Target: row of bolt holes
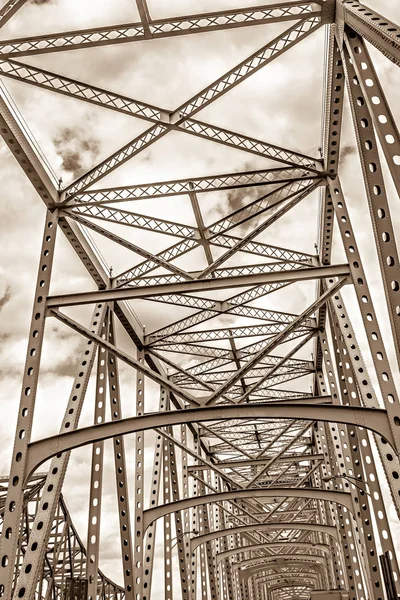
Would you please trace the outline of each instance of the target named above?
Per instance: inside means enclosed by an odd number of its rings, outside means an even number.
[[[400,290],[400,286],[398,281],[395,280],[391,281],[391,289],[396,292]],[[371,161],[368,166],[371,173],[375,173],[377,170],[377,164]],[[376,196],[381,195],[382,191],[379,185],[373,185],[373,191]],[[388,232],[382,232],[382,238],[383,242],[388,243],[391,239]],[[395,265],[395,260],[391,255],[386,258],[387,265],[391,267]],[[392,144],[395,141],[391,133],[384,136],[388,144]],[[369,123],[366,118],[362,118],[360,122],[362,127],[366,129],[369,127]],[[377,212],[379,218],[383,220],[386,216],[385,210],[381,208]],[[365,146],[367,150],[371,150],[373,147],[371,140],[365,140]],[[360,107],[364,105],[364,99],[360,97],[356,99]],[[396,156],[392,157],[395,164],[400,164],[400,156]],[[370,87],[374,85],[372,79],[366,79],[366,85],[370,86]],[[385,115],[379,115],[379,120],[382,122],[387,122]],[[396,308],[396,314],[400,317],[400,307],[399,304]],[[353,80],[354,85],[360,85],[356,76]],[[376,98],[375,103],[378,104],[381,100],[376,96],[373,97]],[[342,220],[346,218],[343,216]],[[352,247],[350,245],[350,252]]]
[[[102,447],[101,443],[95,446],[95,454],[97,458],[94,467],[94,471],[97,472],[100,470],[100,462],[102,454]],[[100,499],[96,496],[94,496],[92,502],[93,507],[97,507]],[[94,533],[90,538],[90,544],[92,545],[96,544],[97,537]],[[96,491],[99,487],[99,480],[95,479],[93,483],[93,487]],[[91,525],[94,526],[97,524],[97,516],[92,516]],[[104,386],[99,386],[98,391],[99,395],[103,396],[104,392]],[[90,563],[93,564],[95,563],[95,555],[91,553],[90,558]],[[99,401],[96,408],[101,409],[103,406],[103,402]],[[101,423],[103,419],[100,415],[97,418],[97,423]],[[94,579],[93,575],[90,575],[89,580],[90,583],[93,583]],[[105,354],[105,350],[106,349],[102,348],[98,350],[101,354]],[[104,358],[100,362],[100,366],[104,367],[105,363]],[[104,373],[100,373],[100,380],[104,379]],[[95,313],[97,317],[100,313]]]
[[[21,414],[24,419],[29,415],[29,408],[24,407]],[[31,387],[27,386],[24,391],[24,396],[29,397],[31,393]],[[22,441],[25,437],[26,433],[25,429],[21,429],[18,435]],[[35,347],[32,347],[29,352],[30,357],[35,357],[37,351]],[[30,378],[34,373],[33,367],[28,367],[27,374]],[[19,482],[19,477],[13,477],[13,486],[17,486]],[[41,271],[43,272],[47,271],[48,266],[45,262],[41,266]],[[44,298],[40,295],[36,299],[36,304],[41,304]],[[39,334],[38,330],[34,330],[32,334],[33,339],[37,338]],[[41,317],[41,313],[37,312],[34,317],[36,321],[39,321]],[[16,462],[20,462],[22,455],[19,451],[16,456]],[[52,238],[48,234],[45,239],[46,243],[50,243]],[[43,255],[46,259],[49,255],[49,250],[45,249]],[[39,287],[43,288],[45,285],[45,280],[40,280]],[[53,226],[53,222],[49,221],[46,228],[51,229]],[[12,503],[15,507],[15,503]],[[11,511],[11,505],[10,507],[10,513]]]
[[[125,532],[127,531],[127,525],[123,523],[122,527],[122,531]],[[121,466],[118,466],[118,474],[122,474],[123,470]],[[128,545],[128,540],[124,538],[123,544],[126,548]],[[117,453],[117,459],[119,462],[122,458],[121,453]],[[119,487],[122,488],[124,487],[124,483],[121,479],[119,482]],[[121,443],[118,437],[115,441],[116,447]],[[115,379],[115,372],[111,370],[110,376]],[[120,496],[120,501],[122,504],[125,500],[124,496]],[[113,404],[117,404],[117,398],[112,398]],[[127,584],[127,590],[131,592],[131,585]],[[114,418],[118,418],[118,412],[113,413]],[[114,360],[110,358],[110,365],[114,365]],[[116,387],[113,383],[112,387],[112,391],[116,391]],[[126,514],[124,510],[120,513],[125,518]],[[128,576],[130,575],[130,571],[126,570],[125,574]],[[129,556],[125,554],[125,560],[129,560]]]
[[[9,559],[7,555],[3,555],[1,562],[1,567],[5,567],[9,564]],[[16,505],[15,500],[9,503],[9,512],[14,512]],[[29,408],[23,407],[21,415],[25,419],[29,413]],[[6,539],[11,539],[12,533],[12,528],[8,528],[5,534]],[[21,440],[25,438],[26,433],[25,429],[21,429],[18,435]],[[31,387],[26,387],[24,393],[25,397],[29,397],[31,393]],[[22,459],[22,452],[17,452],[15,460],[19,463]],[[31,377],[34,373],[33,367],[29,367],[26,374]],[[36,348],[32,347],[29,353],[32,358],[36,355]],[[19,482],[19,477],[15,476],[12,483],[15,488]],[[44,273],[47,269],[47,266],[44,262],[41,267],[41,269]],[[40,304],[43,300],[43,296],[38,296],[36,302]],[[34,330],[31,336],[35,339],[38,335],[38,331]],[[39,283],[39,287],[44,287],[46,282],[42,279]],[[41,316],[40,312],[35,314],[35,320],[39,320]],[[2,596],[4,592],[4,588],[3,584],[0,588],[0,596]],[[31,569],[31,565],[27,565],[25,570],[28,574]],[[53,226],[53,222],[48,222],[47,226],[50,230]],[[48,235],[45,242],[50,243],[52,237]],[[45,250],[43,254],[46,258],[49,254],[49,251]],[[22,597],[25,592],[25,588],[20,588],[23,589],[23,594],[18,597]],[[42,526],[43,522],[38,524]]]
[[[388,144],[394,144],[395,140],[392,134],[386,134],[385,139]],[[380,96],[374,95],[371,99],[372,103],[377,106],[381,103]],[[380,114],[378,117],[379,122],[383,124],[387,124],[387,118],[384,114]],[[367,78],[363,81],[367,87],[373,87],[374,83],[372,79]],[[392,158],[394,163],[398,166],[400,165],[400,155],[393,155]],[[357,55],[362,53],[362,48],[358,46],[354,47],[354,51]],[[357,98],[357,102],[360,106],[364,106],[364,99],[361,97]],[[364,70],[368,69],[368,65],[364,62],[361,62],[361,69]],[[358,80],[354,77],[353,83],[358,84]]]
[[[67,421],[64,426],[67,430],[70,426],[70,422],[68,421]],[[92,327],[96,327],[98,323],[95,319],[92,324]],[[74,402],[76,401],[78,397],[75,394],[72,398],[73,403]],[[82,371],[78,374],[79,378],[80,378],[84,376],[84,372]],[[87,362],[85,359],[81,364],[82,367],[86,366]],[[77,383],[75,387],[76,389],[80,389],[81,385],[80,383]],[[74,413],[74,408],[70,408],[69,413],[70,415]],[[100,315],[100,313],[96,311],[95,316],[96,320]],[[88,346],[92,345],[92,340],[88,340],[87,345]],[[86,350],[84,354],[85,354],[85,356],[89,355],[90,350]],[[102,305],[100,303],[96,308],[100,309]],[[95,329],[92,329],[92,332],[95,333]]]
[[[396,292],[400,290],[400,285],[398,281],[392,279],[391,284],[392,290]],[[377,164],[371,161],[368,166],[371,173],[377,172]],[[388,266],[391,267],[395,265],[395,258],[389,255],[386,260]],[[373,191],[376,196],[381,195],[382,191],[379,185],[373,185]],[[386,243],[390,242],[390,234],[387,232],[382,232],[382,240]],[[386,216],[385,210],[381,208],[377,212],[379,218],[383,220]],[[365,144],[367,150],[372,150],[372,142],[368,139]],[[369,124],[367,119],[363,118],[361,122],[362,127],[367,128]],[[400,156],[396,156],[392,158],[396,164],[400,164]],[[360,106],[364,105],[364,101],[361,97],[357,99]],[[396,314],[400,317],[400,306],[396,306]],[[393,139],[388,143],[393,143],[394,139],[390,134],[385,137]],[[354,249],[351,245],[349,248],[350,252],[354,252]],[[341,220],[346,222],[346,217],[342,217]],[[339,193],[336,189],[334,193]]]
[[[380,16],[372,16],[375,14],[371,12],[366,12],[364,11],[370,10],[358,4],[359,3],[354,3],[353,2],[352,7],[357,9],[359,13],[360,12],[364,12],[365,14],[364,16],[369,17],[371,17],[370,21],[379,21],[378,25],[382,27],[386,27],[387,31],[391,32],[395,32],[399,30],[398,29],[397,27],[393,27],[393,23],[389,24],[389,23],[385,21],[380,21],[380,20]],[[395,36],[400,38],[400,34],[395,34],[397,35]]]
[[[400,426],[400,419],[397,415],[394,418],[394,423],[396,426]],[[392,477],[397,480],[399,477],[399,473],[396,471],[392,471]],[[393,457],[390,453],[386,454],[386,458],[390,463],[393,459]],[[393,396],[390,393],[388,396],[389,401],[393,404],[394,400]],[[382,373],[382,378],[386,381],[388,380],[388,376],[386,373]],[[382,360],[382,353],[377,353],[378,359]],[[378,339],[377,333],[373,333],[372,336],[374,339]],[[384,531],[383,534],[386,540],[387,538],[387,532]],[[383,443],[387,443],[387,441],[383,438],[381,438]],[[339,300],[339,296],[335,296],[335,300]],[[339,304],[338,307],[340,309],[343,307]],[[338,189],[334,191],[338,194]],[[341,203],[339,201],[339,208]],[[400,496],[400,489],[398,492]],[[383,517],[378,517],[381,518]],[[386,532],[386,537],[385,535]]]
[[[389,377],[387,373],[383,372],[382,374],[382,378],[385,382],[389,382]],[[370,335],[374,341],[378,341],[378,335],[375,331]],[[383,360],[383,354],[377,351],[376,356],[379,361]],[[395,402],[393,395],[389,394],[387,399],[391,403]],[[368,297],[366,295],[362,296],[363,303],[368,303]],[[373,319],[372,314],[368,313],[367,316],[367,320],[372,321]],[[359,277],[357,281],[361,286],[363,284],[363,280]],[[353,263],[354,268],[358,268],[358,263]],[[337,304],[338,308],[342,310],[342,304]],[[343,206],[341,202],[338,203],[339,209]],[[350,252],[354,252],[354,248],[350,246]],[[340,298],[336,295],[335,298],[337,300]],[[355,356],[355,360],[359,360],[359,358]],[[349,231],[344,233],[350,235]],[[342,314],[341,317],[344,318],[345,314]],[[342,219],[346,219],[343,216]]]

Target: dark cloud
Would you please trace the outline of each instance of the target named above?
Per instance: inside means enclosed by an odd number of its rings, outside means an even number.
[[[228,206],[228,213],[233,212],[241,208],[253,200],[259,195],[261,196],[261,192],[259,193],[257,192],[257,188],[249,188],[245,189],[237,188],[229,191],[227,196]]]
[[[41,5],[42,4],[48,4],[54,0],[31,0],[31,4]]]
[[[79,177],[92,166],[98,155],[100,145],[98,141],[92,138],[87,140],[85,137],[86,133],[79,128],[73,129],[69,127],[65,127],[61,131],[53,140],[57,153],[62,159],[62,169],[67,172],[72,174],[74,178]]]
[[[356,153],[356,147],[353,145],[346,145],[341,148],[340,153],[340,164],[342,164],[347,157],[352,155]]]
[[[0,312],[4,307],[11,299],[11,287],[8,285],[3,295],[3,296],[0,297]]]

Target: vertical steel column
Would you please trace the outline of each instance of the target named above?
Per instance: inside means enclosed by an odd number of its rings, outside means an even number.
[[[193,577],[191,565],[190,544],[190,509],[186,509],[182,512],[183,520],[182,518],[183,546],[184,551],[183,556],[183,560],[185,561],[187,582],[188,596],[189,600],[192,598],[193,592]],[[188,461],[188,454],[184,448],[181,448],[182,474],[182,479],[181,494],[182,500],[189,497]],[[183,446],[187,446],[187,426],[183,423],[180,427],[180,441]]]
[[[198,600],[197,585],[198,587],[197,567],[197,555],[199,550],[196,550],[192,555],[191,560],[191,564],[192,572],[191,570],[192,580],[192,600]],[[198,508],[191,508],[192,520],[192,526],[194,531],[198,531],[200,534],[200,518]],[[198,435],[195,434],[193,437],[193,448],[197,455],[199,453],[199,440]],[[197,479],[193,479],[193,496],[198,496],[198,486]],[[198,464],[198,460],[196,458],[194,464]]]
[[[400,264],[388,200],[371,116],[353,65],[350,60],[347,47],[343,47],[343,52],[345,68],[346,82],[363,175],[375,240],[392,331],[398,365],[400,365]]]
[[[207,566],[206,548],[202,543],[199,548],[200,566],[200,582],[201,598],[208,599],[208,589]],[[205,519],[205,507],[200,504],[197,508],[197,514],[198,530],[200,535],[207,533],[207,528],[206,526],[207,522]],[[201,481],[201,477],[198,477],[197,491],[199,495],[204,495],[205,492],[204,485]],[[201,452],[199,439],[196,436],[195,441],[195,451],[200,455]]]
[[[335,548],[334,540],[329,539],[328,543],[331,548],[332,558],[334,564],[337,584],[339,589],[350,586],[350,582],[348,579],[348,574],[344,567],[345,559],[345,554],[342,542],[337,544],[342,552],[342,556],[339,556]],[[331,474],[331,466],[328,459],[328,447],[326,441],[325,425],[321,423],[317,423],[314,429],[314,435],[319,453],[324,454],[324,462],[321,466],[322,476],[326,476]],[[330,521],[327,522],[337,527],[337,516],[335,511],[333,505],[329,504],[330,516]]]
[[[354,283],[354,287],[365,331],[384,404],[387,411],[391,430],[398,445],[400,444],[400,408],[398,396],[391,370],[386,349],[383,340],[357,244],[346,203],[338,178],[329,182],[331,196],[337,218],[338,225]],[[355,373],[358,380],[360,394],[364,405],[372,408],[378,406],[374,390],[363,375],[367,373],[364,365],[360,365],[360,348],[353,342],[348,346],[349,356],[356,366]],[[377,437],[377,443],[396,509],[400,516],[400,478],[395,475],[400,473],[399,460],[397,456],[391,461],[387,460],[381,439]],[[351,322],[342,310],[341,296],[336,294],[332,300],[332,307],[338,312],[338,319],[347,330],[351,326]]]
[[[156,531],[157,521],[154,521],[146,531],[143,576],[143,600],[150,600],[151,596],[152,577],[154,560],[155,547],[154,547]],[[158,433],[156,438],[153,462],[152,479],[150,490],[150,509],[158,504],[162,469],[162,436]],[[159,412],[166,410],[167,393],[165,389],[161,387],[160,391]]]
[[[388,103],[371,59],[366,45],[362,37],[358,35],[355,31],[347,30],[345,37],[345,42],[365,100],[369,111],[373,118],[374,126],[387,162],[395,187],[400,197],[400,135]]]
[[[338,44],[335,37],[335,25],[330,25],[327,52],[327,70],[325,84],[325,101],[324,110],[323,151],[324,169],[332,176],[336,174],[338,169],[343,110],[344,84],[344,76],[343,65]],[[331,203],[328,196],[328,191],[325,186],[321,191],[321,196],[319,222],[319,257],[322,265],[330,265],[332,245],[334,216]]]
[[[230,600],[234,598],[234,593],[232,581],[231,564],[228,556],[228,558],[221,562],[222,588],[223,600]],[[219,523],[221,529],[226,529],[226,525],[225,512],[219,506],[217,509],[218,513]],[[227,486],[219,476],[215,473],[215,480],[218,491],[222,492],[227,490]],[[220,551],[224,552],[228,550],[228,545],[227,536],[222,536],[220,544]]]
[[[187,563],[185,560],[185,550],[184,531],[182,515],[180,511],[174,512],[175,522],[175,527],[176,545],[178,552],[178,557],[180,576],[182,600],[189,600],[188,595],[188,583],[189,579],[188,574]],[[177,474],[177,468],[175,448],[175,444],[171,441],[169,441],[168,450],[169,460],[167,466],[169,466],[169,480],[171,497],[171,501],[175,502],[180,500],[179,485]],[[170,436],[173,436],[173,428],[171,427],[166,429]]]
[[[104,441],[100,441],[93,444],[92,451],[89,504],[86,567],[86,576],[88,580],[88,600],[96,600],[97,596],[98,581],[97,581],[100,545],[100,536],[102,493],[103,470],[104,458]],[[98,351],[95,404],[94,413],[94,425],[103,423],[105,418],[106,394],[107,354],[105,348],[99,347]],[[107,310],[100,336],[104,339],[108,339],[108,328],[109,310]]]
[[[30,544],[26,550],[22,567],[15,591],[15,595],[19,597],[20,589],[25,588],[24,596],[29,599],[33,596],[40,573],[42,569],[48,542],[53,524],[53,518],[59,508],[59,501],[61,490],[69,460],[70,452],[66,452],[59,457],[54,457],[51,461],[40,501],[30,535]],[[97,349],[97,345],[90,340],[84,340],[78,362],[78,367],[60,429],[60,433],[77,428]],[[90,327],[93,332],[99,335],[103,326],[106,306],[102,304],[96,304],[93,314]]]
[[[362,480],[366,481],[370,490],[370,499],[376,516],[380,522],[378,529],[380,541],[384,551],[389,551],[392,557],[391,562],[392,569],[400,586],[399,570],[392,538],[390,526],[379,483],[379,477],[374,463],[372,449],[369,441],[368,432],[364,429],[358,429],[357,433],[358,441],[358,447],[361,451],[363,472],[366,474],[360,473]],[[348,335],[354,344],[357,344],[356,336],[349,320],[348,319],[345,335],[341,325],[341,321],[338,317],[338,312],[330,310],[333,323],[332,334],[341,352],[341,363],[347,396],[351,405],[361,405],[359,394],[356,385],[357,375],[352,364],[343,359],[344,355],[349,356],[350,350],[347,341]],[[342,298],[339,293],[339,299],[341,307],[340,312],[346,316],[347,312]],[[364,513],[368,508],[368,501],[360,505]],[[389,451],[386,458],[390,463],[394,458]],[[355,431],[352,430],[350,437],[355,437]],[[370,516],[366,516],[370,521]]]
[[[377,550],[375,542],[371,516],[368,503],[364,504],[361,493],[358,487],[352,485],[351,490],[354,514],[360,532],[361,546],[356,546],[362,557],[362,563],[366,568],[366,575],[369,582],[370,592],[376,600],[382,600],[382,583],[377,565]],[[333,363],[328,344],[324,345],[324,357],[326,370],[331,381],[330,387],[339,390],[343,404],[352,404],[347,401],[352,393],[356,393],[355,383],[351,381],[344,382],[342,365],[346,363],[343,353],[343,348],[340,347],[338,337],[331,319],[331,314],[329,314],[332,334],[332,343],[335,356],[339,385],[336,380],[332,367]],[[339,425],[338,438],[341,444],[341,452],[344,458],[345,468],[344,472],[351,471],[350,475],[356,474],[363,482],[364,476],[358,440],[357,429]],[[345,479],[343,483],[345,488],[350,488],[349,484]],[[365,509],[363,517],[361,521],[361,509]],[[364,565],[367,559],[368,565]]]
[[[201,593],[201,597],[208,600],[208,588],[207,565],[207,555],[205,545],[201,543],[200,548],[200,577]],[[205,508],[202,504],[197,508],[198,512],[199,532],[202,535],[208,533],[207,529],[205,525]],[[199,482],[198,485],[198,491],[199,495],[204,495],[205,490],[203,484]]]
[[[15,438],[12,456],[9,483],[4,512],[3,532],[0,543],[0,595],[9,600],[12,594],[14,571],[17,547],[20,533],[20,525],[23,507],[24,490],[28,445],[30,441],[34,414],[46,318],[46,298],[49,293],[54,254],[57,226],[57,213],[51,213],[47,211],[45,218],[44,231],[41,248],[27,352],[22,383],[22,388],[18,413]],[[19,589],[20,598],[26,598],[26,587]]]
[[[135,466],[134,497],[135,501],[134,516],[134,573],[135,571],[134,591],[136,600],[142,600],[143,596],[143,560],[144,544],[143,533],[144,470],[144,432],[138,432],[135,436]],[[142,372],[137,371],[136,382],[136,417],[144,414],[144,376]],[[137,359],[142,365],[144,362],[144,351],[137,349]],[[124,560],[127,558],[126,562],[129,563],[129,557],[124,556]]]
[[[327,585],[327,589],[334,589],[335,585],[335,576],[333,564],[333,552],[332,555],[332,560],[329,560],[328,556],[324,555],[326,569],[326,573],[325,577]],[[330,525],[332,522],[330,518],[329,510],[328,510],[325,502],[318,502],[319,516],[319,522]],[[321,471],[324,466],[324,462],[318,462],[318,467],[312,472],[312,485],[318,488],[322,487],[322,476]],[[321,533],[317,535],[317,542],[326,544],[332,547],[332,541],[329,537]],[[315,427],[312,431],[313,437],[313,452],[319,454],[315,432]],[[319,389],[316,381],[315,389],[316,393],[319,393]]]
[[[218,594],[215,573],[214,555],[212,546],[213,542],[206,542],[206,552],[208,572],[209,583],[210,589],[210,600],[217,600]],[[204,528],[205,534],[211,530],[210,526],[209,513],[208,513],[210,505],[203,505],[203,518]],[[201,493],[204,494],[205,492],[205,488],[203,484]]]
[[[362,576],[363,568],[359,556],[360,548],[359,546],[360,542],[356,536],[356,528],[351,515],[345,507],[336,507],[339,523],[339,531],[344,549],[345,557],[347,564],[348,576],[351,583],[350,587],[353,595],[350,596],[351,600],[362,600],[366,598],[366,592]],[[340,436],[337,426],[332,424],[325,424],[327,446],[330,458],[330,465],[332,473],[335,477],[340,478],[340,474],[345,467],[343,452]],[[343,490],[343,485],[339,479],[338,488]]]
[[[163,517],[164,531],[164,600],[173,600],[173,581],[172,558],[172,549],[171,547],[173,542],[172,533],[172,519],[170,513]],[[169,443],[166,437],[163,441],[163,504],[168,504],[171,502],[170,483],[169,454]]]
[[[125,592],[125,596],[126,600],[133,600],[134,596],[134,567],[132,561],[134,551],[132,542],[128,486],[127,481],[124,436],[113,438],[113,445],[118,509],[120,532],[121,553]],[[111,417],[113,421],[122,419],[118,363],[116,357],[108,351],[107,355],[108,361],[108,372],[109,396],[111,411]],[[111,344],[115,345],[114,314],[110,308],[109,315],[109,340]],[[124,559],[127,555],[128,560]]]

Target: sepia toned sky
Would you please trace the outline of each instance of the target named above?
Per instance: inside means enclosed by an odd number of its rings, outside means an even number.
[[[291,22],[78,50],[21,58],[24,62],[172,110],[288,27]],[[0,424],[0,474],[8,472],[13,439],[45,210],[44,205],[4,144],[0,139],[0,249],[0,381],[2,413]],[[198,119],[317,157],[321,133],[325,28],[321,29],[199,113]],[[147,122],[4,78],[2,80],[57,177],[66,185],[148,128]],[[279,166],[267,160],[181,133],[173,132],[103,179],[95,187],[107,187]],[[1,31],[0,39],[139,21],[135,0],[30,0]],[[57,323],[48,320],[33,435],[34,440],[58,432],[74,373],[80,338]],[[393,352],[362,178],[347,101],[343,129],[340,174],[368,276],[392,361]],[[314,193],[273,228],[270,243],[312,253],[317,240],[318,194]],[[104,512],[100,566],[108,576],[122,583],[111,443],[106,442]],[[87,514],[87,483],[90,472],[90,448],[73,451],[63,495],[82,540],[86,540]],[[59,232],[51,292],[94,290],[93,283],[65,240]],[[224,0],[147,0],[153,19],[246,5],[265,4],[269,2]],[[181,197],[166,201],[135,202],[137,212],[194,225],[189,201]],[[400,123],[400,98],[397,68],[373,47],[369,48],[394,115]],[[200,201],[206,225],[213,222],[239,202],[250,201],[252,191],[238,194],[223,192],[202,195]],[[149,330],[157,329],[173,317],[172,308],[145,302],[133,307]],[[93,236],[116,273],[141,261]],[[281,294],[279,309],[299,313],[316,290],[306,284],[297,286],[298,294]],[[122,366],[123,416],[133,415],[134,397],[133,372]],[[170,244],[169,238],[135,230],[132,239],[155,253]],[[400,3],[392,0],[368,0],[367,4],[395,22],[400,22]],[[353,311],[353,319],[367,362],[371,363],[352,294],[346,290],[344,295]],[[400,223],[400,206],[389,177],[385,177],[396,231]],[[80,424],[92,424],[94,389],[92,380]],[[147,411],[156,409],[157,388],[149,381],[147,391]],[[334,245],[333,263],[345,261],[339,242]],[[90,317],[90,306],[74,312],[85,323]],[[127,450],[133,454],[133,441],[128,435]],[[190,269],[190,255],[179,264]],[[146,469],[150,469],[152,454],[147,452]],[[127,464],[132,481],[133,459]],[[400,552],[400,530],[397,526],[397,544]],[[389,510],[394,524],[394,507]],[[146,442],[151,449],[151,435]]]

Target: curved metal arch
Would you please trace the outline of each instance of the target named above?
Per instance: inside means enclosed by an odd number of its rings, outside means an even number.
[[[301,522],[276,522],[272,523],[266,523],[256,524],[258,531],[295,530],[309,531],[326,533],[327,534],[339,541],[338,533],[335,527],[326,525],[312,524]],[[193,553],[199,545],[211,541],[220,537],[226,537],[230,535],[240,534],[248,532],[254,532],[255,524],[253,524],[218,530],[197,537],[190,540],[191,553]]]
[[[299,580],[300,581],[294,581],[283,586],[279,584],[279,585],[268,587],[268,591],[271,592],[280,589],[292,588],[300,586],[304,586],[310,588],[308,589],[313,589],[314,586],[310,585]]]
[[[256,566],[257,563],[264,562],[278,563],[271,565],[271,568],[275,568],[289,565],[292,561],[296,562],[308,564],[314,561],[323,564],[325,560],[324,557],[316,555],[302,554],[298,554],[269,555],[250,558],[233,564],[232,565],[233,571],[240,570],[244,572],[247,570],[246,565],[249,565],[248,569],[252,565]],[[301,559],[303,560],[296,561],[296,559]]]
[[[225,419],[256,418],[275,418],[292,419],[340,423],[367,428],[384,437],[395,450],[395,443],[392,435],[386,410],[338,405],[316,405],[282,403],[252,404],[212,406],[203,408],[194,408],[164,413],[150,413],[142,416],[123,419],[83,428],[45,438],[28,445],[27,478],[41,464],[51,457],[81,446],[117,436],[160,427],[206,421]]]
[[[318,581],[319,574],[312,572],[308,573],[284,573],[272,574],[258,575],[258,578],[261,578],[266,581],[269,580],[283,580],[287,578],[293,578],[296,582],[295,578],[299,578],[297,581],[297,585],[305,585],[303,580],[308,581],[312,578]],[[282,582],[279,582],[279,587],[282,587]],[[301,581],[303,583],[298,583]],[[254,575],[257,577],[257,574]]]
[[[292,567],[307,568],[307,573],[295,572],[293,573],[297,576],[306,576],[308,580],[312,575],[316,578],[321,578],[323,574],[324,568],[320,565],[310,565],[306,563],[303,564],[294,562],[290,566],[288,563],[287,567]],[[269,567],[259,565],[259,566],[255,567],[248,572],[240,573],[239,571],[239,580],[246,583],[250,578],[255,576],[259,573],[275,568],[271,566]],[[269,577],[283,577],[290,575],[287,573],[277,573],[275,574],[271,573]]]
[[[266,542],[264,543],[256,544],[232,549],[216,554],[216,560],[217,566],[222,561],[227,559],[231,556],[233,556],[242,552],[250,551],[262,550],[266,548],[275,548],[289,546],[306,549],[313,549],[318,550],[327,554],[331,554],[331,550],[329,546],[324,544],[315,544],[308,542]]]
[[[272,573],[261,575],[254,574],[257,577],[261,577],[266,580],[283,580],[287,578],[291,578],[298,577],[302,579],[313,577],[313,578],[318,579],[318,574],[313,572],[309,573],[302,572],[296,573],[297,572],[291,573]]]
[[[154,508],[144,511],[143,515],[144,531],[156,520],[168,514],[204,504],[233,500],[240,500],[244,498],[276,497],[311,498],[318,500],[333,502],[340,504],[352,512],[352,508],[351,495],[347,492],[334,491],[315,488],[272,488],[268,489],[252,488],[247,488],[227,492],[223,492],[194,497],[158,506]]]

